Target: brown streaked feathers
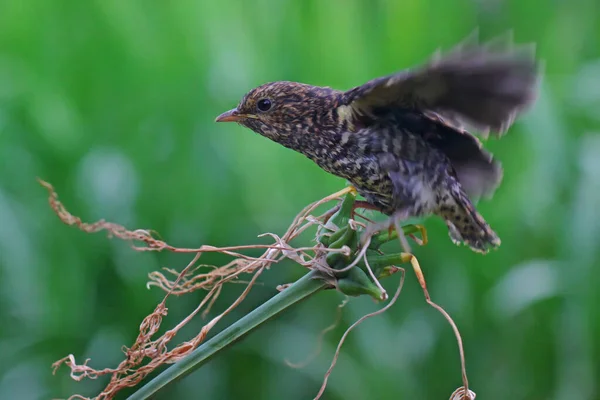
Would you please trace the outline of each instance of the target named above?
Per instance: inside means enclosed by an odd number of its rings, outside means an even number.
[[[446,221],[452,240],[456,243],[465,243],[478,253],[499,246],[500,240],[477,211],[472,201],[481,197],[490,197],[502,179],[502,167],[467,129],[476,128],[481,136],[493,135],[499,137],[509,128],[516,116],[535,101],[540,73],[534,58],[533,46],[514,47],[508,39],[480,46],[472,38],[444,56],[437,56],[424,66],[373,80],[345,92],[332,89],[291,82],[272,82],[252,90],[244,96],[237,108],[220,115],[216,121],[234,121],[311,159],[326,171],[349,180],[364,198],[383,213],[410,216],[438,215]]]

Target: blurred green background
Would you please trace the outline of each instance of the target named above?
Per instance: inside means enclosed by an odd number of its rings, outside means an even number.
[[[560,1],[530,0],[285,1],[65,1],[1,0],[0,5],[0,399],[38,399],[97,394],[107,380],[73,382],[65,366],[52,377],[50,363],[70,353],[98,368],[116,366],[122,357],[121,346],[133,343],[139,324],[163,296],[158,289],[146,290],[147,273],[162,267],[184,268],[190,257],[133,252],[126,244],[101,234],[87,235],[60,223],[47,206],[46,192],[34,181],[38,176],[53,183],[69,210],[88,221],[104,218],[135,228],[153,228],[172,244],[182,246],[250,244],[262,241],[255,236],[266,231],[281,233],[301,207],[344,186],[344,182],[323,172],[304,157],[237,126],[214,124],[214,116],[234,106],[246,91],[269,80],[292,80],[344,89],[423,61],[438,47],[449,48],[479,26],[483,39],[514,29],[516,42],[538,42],[538,53],[546,65],[541,96],[534,109],[518,121],[503,141],[490,140],[486,146],[504,162],[505,180],[492,201],[481,202],[478,208],[503,239],[501,250],[482,256],[452,245],[441,220],[427,219],[431,244],[415,250],[427,276],[433,298],[452,314],[464,337],[470,383],[480,399],[600,399],[600,163],[600,4],[595,0]],[[427,306],[412,272],[399,301],[387,314],[369,320],[350,335],[329,384],[325,399],[445,399],[461,384],[456,343],[450,328],[439,313]],[[300,361],[315,348],[318,333],[332,321],[343,296],[332,291],[319,294],[252,334],[218,359],[164,391],[156,398],[255,399],[306,399],[315,396],[345,326],[378,306],[368,299],[353,299],[344,310],[343,324],[328,336],[320,356],[303,370],[286,367],[284,360]],[[217,326],[216,332],[275,294],[275,285],[297,279],[304,271],[292,262],[280,264],[263,275],[262,282],[233,314]],[[172,326],[195,307],[203,293],[172,299],[166,324]],[[235,284],[224,292],[214,310],[223,310],[243,287]],[[204,324],[198,318],[180,339],[187,339]],[[398,281],[393,277],[384,283],[392,291]]]

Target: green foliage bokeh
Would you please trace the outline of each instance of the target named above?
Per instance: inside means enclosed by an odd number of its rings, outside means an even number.
[[[134,228],[152,228],[171,244],[188,247],[255,243],[263,231],[281,232],[304,205],[341,188],[345,182],[322,171],[307,159],[238,126],[213,123],[215,116],[234,106],[246,91],[269,80],[290,80],[345,89],[425,60],[438,46],[447,49],[477,28],[485,39],[513,28],[517,42],[536,42],[546,70],[538,104],[501,141],[491,140],[485,145],[504,163],[505,180],[492,200],[479,202],[479,209],[504,241],[499,251],[483,256],[452,245],[440,220],[427,219],[431,244],[416,250],[435,300],[451,313],[463,334],[471,387],[483,399],[600,399],[600,274],[597,261],[600,254],[600,113],[600,16],[597,1],[499,0],[316,1],[264,0],[176,1],[65,1],[3,0],[0,4],[0,399],[43,399],[97,393],[106,380],[73,382],[65,367],[52,377],[50,363],[70,353],[96,367],[115,367],[122,358],[121,346],[133,343],[140,322],[163,296],[158,289],[146,290],[147,273],[162,267],[183,268],[189,257],[133,252],[128,245],[100,234],[87,235],[62,225],[47,206],[46,193],[34,180],[38,176],[52,183],[69,209],[87,221],[103,218]],[[399,303],[386,314],[369,320],[350,336],[330,381],[326,399],[444,399],[461,383],[455,339],[444,319],[425,304],[416,280],[410,273]],[[333,291],[319,294],[248,337],[218,359],[164,391],[158,398],[255,399],[305,399],[315,395],[344,326],[377,307],[368,299],[354,299],[344,310],[343,325],[328,335],[321,354],[305,369],[289,369],[283,360],[300,361],[315,348],[318,333],[332,321],[341,296]],[[287,262],[269,270],[247,300],[216,329],[221,328],[274,294],[276,285],[294,280],[304,271]],[[195,307],[203,293],[171,300],[167,323],[174,324]],[[221,297],[214,311],[222,310],[242,289],[234,284]],[[203,323],[198,319],[182,335],[193,335]],[[393,291],[394,277],[384,282]]]

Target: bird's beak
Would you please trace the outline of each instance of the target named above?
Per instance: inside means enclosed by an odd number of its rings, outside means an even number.
[[[240,114],[236,108],[233,109],[228,111],[218,116],[215,120],[215,122],[238,122],[244,118],[244,115]]]

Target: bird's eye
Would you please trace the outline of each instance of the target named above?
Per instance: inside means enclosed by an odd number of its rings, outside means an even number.
[[[259,111],[264,112],[268,111],[272,107],[272,103],[271,100],[267,99],[260,99],[257,103],[257,107]]]

